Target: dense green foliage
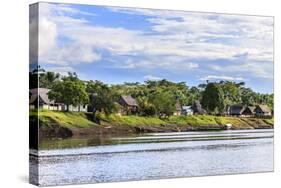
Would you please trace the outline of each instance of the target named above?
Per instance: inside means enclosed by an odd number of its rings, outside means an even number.
[[[97,111],[103,112],[107,114],[109,114],[117,111],[118,106],[116,105],[115,100],[116,98],[113,90],[105,84],[99,81],[89,81],[87,84],[86,90],[89,95],[90,103],[89,102],[91,110],[94,114]]]
[[[225,107],[225,100],[224,93],[220,85],[216,83],[209,83],[206,87],[203,93],[202,100],[202,102],[203,108],[209,112],[216,114],[221,113],[224,111]]]
[[[44,88],[51,88],[54,83],[59,80],[60,76],[60,74],[52,72],[47,72],[44,74],[40,75],[39,80],[40,78],[39,87]]]
[[[84,83],[77,78],[76,75],[71,74],[70,73],[68,77],[63,77],[61,81],[54,82],[51,87],[51,91],[48,94],[50,99],[53,100],[58,103],[62,103],[66,104],[67,108],[67,112],[69,109],[69,105],[73,105],[75,106],[87,104],[89,102],[89,98]]]
[[[152,105],[154,105],[156,110],[156,114],[159,114],[160,117],[164,116],[171,116],[176,109],[175,106],[176,101],[174,96],[170,93],[167,91],[157,91],[155,94],[150,97],[150,102],[151,100]]]
[[[109,85],[99,81],[81,81],[75,73],[71,73],[67,76],[62,76],[52,72],[45,72],[44,74],[30,74],[35,79],[30,85],[34,85],[38,75],[40,87],[50,88],[51,90],[49,97],[57,102],[76,105],[88,103],[94,113],[97,111],[109,114],[117,111],[119,107],[117,104],[121,95],[130,95],[138,101],[138,115],[145,116],[171,116],[175,110],[175,108],[177,101],[181,105],[191,105],[196,101],[200,101],[202,105],[209,114],[215,114],[222,113],[227,105],[238,104],[254,106],[261,104],[267,105],[273,110],[273,94],[263,94],[255,92],[250,88],[245,87],[245,83],[243,82],[238,83],[229,81],[211,82],[202,83],[197,86],[190,87],[184,82],[175,83],[164,79],[159,81],[149,80],[143,83],[135,82],[126,82],[122,84]]]

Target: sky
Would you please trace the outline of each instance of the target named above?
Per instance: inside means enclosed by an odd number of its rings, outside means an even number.
[[[245,82],[247,87],[251,87],[254,91],[262,93],[273,93],[273,17],[252,16],[194,12],[144,9],[113,7],[87,5],[39,3],[39,27],[38,62],[45,70],[58,72],[64,75],[68,72],[76,72],[82,80],[100,80],[106,83],[113,84],[128,82],[143,82],[147,80],[156,80],[165,79],[175,82],[186,82],[188,86],[196,86],[201,83],[206,83],[206,80],[213,81],[225,80],[239,82]],[[30,22],[32,28],[32,18]]]

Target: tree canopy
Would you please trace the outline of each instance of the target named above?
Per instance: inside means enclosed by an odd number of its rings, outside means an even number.
[[[152,116],[155,115],[171,115],[175,108],[177,101],[182,105],[193,105],[196,101],[200,101],[201,105],[208,112],[206,113],[214,114],[223,112],[228,105],[239,104],[250,106],[255,106],[261,104],[267,105],[271,108],[273,108],[273,94],[262,94],[254,91],[250,88],[246,87],[244,82],[221,81],[217,82],[210,82],[202,83],[197,86],[190,87],[184,82],[172,82],[165,79],[161,80],[148,80],[143,83],[137,82],[126,82],[122,84],[107,84],[100,81],[81,81],[76,73],[70,73],[66,76],[63,76],[57,73],[44,71],[41,75],[38,70],[36,75],[32,71],[29,75],[33,78],[30,83],[30,87],[36,85],[37,77],[39,78],[39,86],[51,89],[49,96],[51,100],[69,105],[74,105],[89,104],[93,111],[101,111],[108,114],[118,111],[118,101],[122,95],[130,95],[138,101],[138,111],[140,115]]]
[[[69,109],[69,105],[72,105],[77,106],[87,104],[89,101],[88,93],[86,92],[86,88],[83,82],[78,79],[73,79],[71,73],[68,77],[64,77],[61,81],[54,82],[51,87],[51,90],[48,94],[50,99],[53,100],[58,103],[62,103],[66,104],[67,108],[67,112]]]
[[[211,113],[217,114],[218,113],[222,113],[225,107],[225,100],[224,93],[222,89],[221,85],[220,85],[216,83],[208,83],[203,93],[202,100],[202,104],[204,109]]]
[[[109,87],[105,84],[99,81],[90,81],[87,83],[87,87],[86,90],[89,95],[90,101],[90,107],[93,113],[94,113],[97,111],[103,112],[107,114],[109,114],[115,112],[117,109],[118,108],[115,102],[116,97],[114,91]]]

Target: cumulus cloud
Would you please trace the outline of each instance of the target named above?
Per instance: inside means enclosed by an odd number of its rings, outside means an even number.
[[[273,79],[273,64],[270,62],[241,62],[243,63],[236,64],[222,65],[224,66],[216,65],[210,65],[209,67],[214,70],[221,73],[230,74],[235,73],[239,74],[243,74],[248,77],[254,77],[268,79]]]
[[[167,35],[185,41],[190,44],[190,48],[181,48],[184,50],[196,49],[194,51],[203,57],[222,58],[234,58],[236,54],[245,53],[249,53],[249,59],[254,60],[273,61],[273,18],[271,17],[257,16],[233,15],[209,13],[204,13],[180,11],[158,10],[128,8],[110,7],[109,9],[116,12],[121,12],[129,14],[133,14],[149,16],[148,21],[153,24],[152,29],[158,33]]]
[[[176,58],[172,56],[158,56],[156,57],[152,56],[146,59],[141,59],[141,60],[137,58],[133,59],[125,59],[120,63],[114,63],[113,68],[126,69],[145,70],[156,71],[163,70],[175,73],[185,73],[183,72],[194,70],[199,68],[199,66],[197,63],[189,62],[183,58],[179,57]]]
[[[56,47],[57,28],[56,24],[44,17],[43,17],[39,19],[39,31],[38,29],[39,35],[39,53],[38,51],[39,56],[40,56]]]
[[[88,14],[85,12],[81,11],[72,8],[66,5],[56,5],[45,3],[40,3],[39,28],[39,43],[38,47],[39,55],[39,62],[43,64],[53,64],[69,66],[70,65],[82,63],[91,63],[97,61],[101,59],[101,55],[99,53],[95,52],[92,45],[88,44],[83,41],[68,37],[66,32],[64,34],[64,29],[74,28],[77,26],[87,23],[87,21],[80,19],[75,19],[69,16],[66,16],[66,14]],[[61,40],[66,40],[62,45],[58,41]],[[60,36],[64,39],[59,39]]]
[[[272,78],[273,45],[273,19],[269,17],[246,16],[190,12],[161,10],[139,9],[108,7],[108,11],[119,12],[135,15],[145,15],[144,19],[151,24],[151,31],[139,30],[131,30],[127,28],[103,26],[94,24],[82,17],[75,17],[75,15],[97,16],[93,13],[85,12],[67,5],[55,4],[41,3],[40,12],[39,31],[40,29],[39,44],[40,61],[44,63],[70,67],[76,64],[101,62],[106,58],[112,58],[112,67],[116,68],[135,69],[163,69],[171,71],[189,71],[206,67],[203,63],[208,64],[210,59],[211,61],[227,59],[230,63],[224,66],[215,64],[210,65],[210,70],[226,75],[236,73],[250,74],[255,77]],[[225,78],[231,79],[231,77],[225,76]],[[105,51],[106,57],[102,56]],[[198,63],[199,58],[202,62]]]

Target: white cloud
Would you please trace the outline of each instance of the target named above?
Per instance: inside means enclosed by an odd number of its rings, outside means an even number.
[[[249,54],[249,59],[254,60],[273,61],[273,18],[271,17],[237,15],[231,15],[211,13],[203,13],[193,12],[177,11],[161,10],[143,9],[127,8],[109,7],[110,10],[118,12],[124,12],[130,14],[146,15],[153,16],[147,19],[149,22],[153,24],[152,29],[168,37],[172,38],[176,36],[177,39],[183,40],[192,45],[190,46],[196,48],[181,48],[184,50],[191,50],[195,49],[195,53],[199,52],[202,57],[213,58],[233,58],[236,54],[245,53]],[[215,42],[207,42],[210,40],[215,40]],[[224,41],[229,39],[229,43]],[[221,45],[215,45],[219,43]]]
[[[210,65],[209,67],[214,70],[225,74],[233,74],[231,73],[243,74],[248,77],[250,76],[253,77],[268,79],[273,79],[273,64],[268,62],[242,62],[244,63],[225,65],[221,66],[217,65]]]
[[[158,81],[156,80],[161,80],[162,78],[155,76],[151,75],[147,75],[143,77],[145,78],[143,79],[149,80],[153,80]]]
[[[116,27],[103,27],[95,25],[91,25],[87,20],[75,18],[68,15],[91,14],[71,7],[59,4],[54,5],[45,3],[41,3],[40,14],[40,44],[39,42],[40,60],[45,63],[68,66],[81,63],[91,63],[99,61],[103,59],[101,51],[107,51],[111,57],[116,59],[114,65],[116,68],[137,69],[162,69],[174,71],[186,71],[201,68],[201,64],[193,62],[193,59],[213,60],[224,59],[235,61],[240,58],[239,54],[247,54],[245,59],[246,63],[237,65],[230,64],[222,66],[218,65],[212,65],[211,70],[217,71],[222,74],[239,73],[248,73],[254,76],[269,78],[272,73],[273,49],[273,21],[271,17],[263,17],[230,15],[174,11],[142,9],[134,9],[110,7],[109,10],[113,11],[124,12],[131,14],[148,15],[147,21],[151,23],[154,34],[152,35],[140,30],[139,31]],[[66,41],[64,45],[58,44],[58,37],[63,37]]]
[[[199,80],[203,81],[208,80],[221,80],[236,81],[244,81],[245,79],[241,77],[233,77],[229,76],[217,75],[208,75],[208,76],[200,78]]]
[[[70,38],[65,40],[73,40],[62,45],[58,44],[58,37],[68,37],[64,33],[64,28],[74,28],[77,26],[87,23],[87,21],[80,19],[75,19],[71,17],[65,16],[65,13],[78,14],[87,14],[86,12],[82,12],[76,9],[74,9],[66,5],[54,5],[46,3],[40,3],[39,29],[39,47],[38,45],[39,53],[39,62],[42,63],[64,65],[66,66],[75,64],[84,63],[90,63],[101,59],[101,55],[93,50],[93,46],[78,40],[72,39]]]
[[[39,19],[39,31],[38,29],[39,35],[39,39],[38,44],[39,42],[39,49],[38,47],[39,52],[38,53],[39,57],[45,53],[51,50],[55,47],[56,47],[57,28],[56,24],[44,17],[43,17]]]
[[[160,56],[156,57],[152,56],[144,60],[136,59],[130,59],[124,60],[124,62],[114,64],[113,68],[127,69],[144,70],[154,70],[158,71],[159,70],[163,70],[176,73],[189,71],[194,70],[199,68],[199,65],[196,63],[185,61],[185,59],[180,57],[168,56]]]
[[[95,61],[97,61],[101,59],[101,55],[95,52],[94,51],[90,45],[87,45],[79,43],[74,43],[74,44],[62,46],[63,47],[57,47],[59,46],[54,47],[48,52],[47,56],[42,55],[40,58],[44,60],[45,60],[45,62],[49,64],[66,65],[73,65],[83,63],[91,63]]]

